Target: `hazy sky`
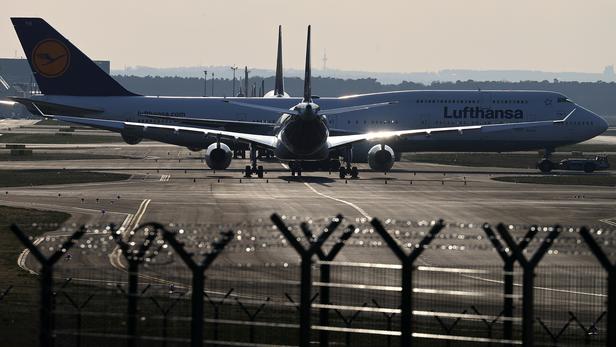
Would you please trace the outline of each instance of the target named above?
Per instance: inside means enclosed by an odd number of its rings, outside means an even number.
[[[9,19],[13,16],[39,16],[44,18],[89,56],[96,59],[110,59],[114,69],[137,65],[161,67],[207,65],[246,65],[262,68],[274,68],[277,25],[283,24],[284,54],[285,69],[303,67],[306,25],[313,24],[313,64],[321,68],[323,52],[327,50],[328,67],[349,70],[410,72],[431,71],[450,68],[471,69],[530,69],[534,70],[600,72],[605,65],[616,64],[616,0],[427,0],[423,1],[403,0],[362,1],[338,0],[243,0],[176,0],[172,1],[116,0],[89,1],[79,0],[3,0],[0,22],[0,57],[24,56]]]

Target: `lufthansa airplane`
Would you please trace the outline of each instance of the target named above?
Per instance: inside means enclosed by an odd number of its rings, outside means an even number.
[[[604,132],[608,128],[605,120],[559,93],[546,91],[403,91],[356,95],[334,98],[319,98],[312,95],[310,79],[310,28],[308,28],[304,93],[302,98],[287,97],[280,83],[272,95],[285,97],[255,98],[175,97],[141,96],[128,91],[102,70],[70,42],[40,18],[11,18],[42,94],[27,98],[13,98],[34,113],[68,122],[118,132],[127,143],[135,144],[144,138],[187,147],[194,150],[206,149],[205,160],[212,169],[226,169],[232,160],[231,146],[247,144],[251,151],[251,165],[246,167],[245,174],[263,176],[263,168],[257,165],[256,149],[270,150],[279,159],[289,163],[292,173],[301,175],[302,163],[328,160],[344,156],[347,165],[339,167],[340,177],[357,177],[359,171],[351,164],[356,160],[366,160],[373,170],[388,171],[402,152],[434,151],[466,151],[489,152],[545,150],[546,156],[539,164],[541,171],[550,171],[553,165],[548,156],[557,147],[585,141]],[[278,64],[282,72],[282,62],[279,49]]]

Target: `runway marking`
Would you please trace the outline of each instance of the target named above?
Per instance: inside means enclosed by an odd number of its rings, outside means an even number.
[[[163,174],[159,180],[161,182],[168,182],[170,179],[171,175],[169,174],[164,174],[164,176]]]
[[[18,266],[29,273],[34,275],[38,275],[38,273],[28,267],[26,263],[28,255],[30,254],[30,250],[26,248],[22,251],[18,257],[17,262]],[[133,214],[128,214],[121,227],[126,227],[130,222],[134,216]],[[34,246],[38,246],[42,242],[45,240],[45,236],[36,238],[33,242]],[[56,237],[71,236],[69,235],[54,235],[52,236]],[[92,211],[96,211],[97,210],[92,210],[81,208],[74,208],[77,209]],[[144,215],[142,213],[139,219]],[[111,260],[111,254],[110,256],[110,262]],[[149,200],[148,203],[149,205]],[[143,206],[143,201],[142,204]]]
[[[25,248],[20,254],[17,260],[17,263],[19,267],[28,272],[31,274],[35,275],[39,274],[37,272],[27,267],[26,262],[26,260],[30,252],[29,248]],[[45,238],[46,237],[40,237],[36,238],[34,242],[33,241],[34,246],[38,246]]]
[[[370,215],[364,210],[353,203],[349,202],[345,200],[333,197],[325,194],[318,191],[314,188],[308,183],[304,181],[303,184],[305,185],[312,191],[316,194],[323,197],[342,203],[347,205],[351,207],[357,211],[364,217],[368,219],[371,219]]]
[[[613,218],[600,219],[599,221],[606,224],[613,226],[616,226],[616,217],[611,217]]]
[[[549,291],[563,293],[579,295],[591,296],[600,297],[608,297],[605,294],[593,293],[576,291],[563,289],[559,289],[546,287],[534,286],[533,288],[537,290]],[[467,275],[461,274],[461,276],[473,279],[485,281],[487,282],[503,284],[503,281],[499,280],[490,279],[477,276]],[[513,285],[518,287],[522,287],[523,285],[519,283],[514,283]]]
[[[138,226],[142,218],[146,211],[151,199],[144,199],[135,214],[128,214],[121,227],[125,234],[126,233],[131,231],[137,226]],[[116,269],[124,271],[126,269],[124,265],[121,260],[121,251],[118,245],[116,245],[112,252],[108,255],[110,263]]]
[[[563,289],[559,289],[546,287],[534,286],[533,288],[537,290],[556,292],[563,293],[579,295],[591,296],[600,297],[608,297],[604,294],[576,291]],[[503,284],[505,282],[501,280],[496,280],[483,277],[464,274],[460,273],[459,275],[462,277],[493,283]],[[427,266],[433,266],[425,260],[420,257],[418,260],[423,263]],[[523,287],[523,285],[519,283],[515,283],[512,285],[519,287]]]
[[[364,217],[368,219],[371,219],[367,212],[358,206],[352,203],[345,200],[333,197],[322,193],[318,191],[314,188],[308,183],[304,181],[302,181],[304,185],[305,185],[312,191],[316,194],[323,197],[342,203],[347,205],[351,207],[357,211]],[[284,168],[288,170],[289,168],[287,164],[281,163],[281,164]]]

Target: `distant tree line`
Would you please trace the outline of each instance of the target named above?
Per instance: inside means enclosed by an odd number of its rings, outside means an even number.
[[[532,81],[512,82],[492,81],[480,82],[471,80],[451,82],[434,82],[429,85],[405,81],[399,84],[383,84],[372,78],[358,79],[342,79],[327,77],[313,77],[313,94],[321,96],[339,96],[364,93],[370,93],[401,90],[478,90],[546,90],[560,92],[582,105],[587,107],[596,112],[607,115],[616,115],[616,82],[581,82],[543,81]],[[114,78],[125,87],[134,92],[146,95],[175,96],[202,96],[204,91],[204,78],[164,77],[143,77],[116,75]],[[232,96],[233,81],[229,79],[207,79],[207,95],[212,97],[212,82],[214,86],[214,96]],[[265,92],[272,90],[274,85],[274,78],[249,77],[249,97],[254,84],[258,96],[263,82]],[[285,78],[285,89],[291,96],[298,96],[302,94],[303,82],[301,78]],[[235,81],[235,93],[239,93],[240,87],[244,90],[244,82],[239,79]]]

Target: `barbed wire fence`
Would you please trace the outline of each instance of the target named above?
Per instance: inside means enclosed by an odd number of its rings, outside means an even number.
[[[258,221],[234,225],[207,226],[147,223],[129,231],[112,225],[65,228],[58,234],[31,239],[15,224],[11,229],[33,257],[25,257],[23,265],[39,276],[39,303],[19,293],[26,289],[7,283],[0,286],[0,316],[4,321],[0,339],[15,342],[13,335],[37,330],[39,346],[95,346],[113,343],[130,346],[307,346],[311,344],[356,346],[477,345],[616,345],[616,266],[611,260],[616,233],[610,230],[553,226],[533,226],[450,224],[440,221],[355,220],[346,224],[342,215],[324,220],[274,215],[271,222]],[[10,317],[17,315],[32,317],[37,308],[39,324],[38,330]]]

